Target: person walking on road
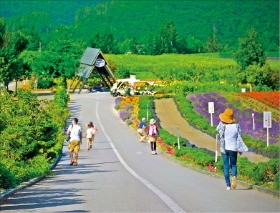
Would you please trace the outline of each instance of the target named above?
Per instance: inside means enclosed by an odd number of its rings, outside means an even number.
[[[87,124],[86,136],[87,140],[87,150],[89,150],[93,147],[92,146],[94,139],[95,134],[97,129],[95,127],[92,122],[91,122]]]
[[[156,120],[152,118],[150,121],[150,124],[148,126],[148,139],[151,145],[151,149],[152,155],[156,155],[157,154],[156,149],[156,144],[159,134],[158,127],[156,123]]]
[[[140,137],[140,143],[145,143],[146,139],[146,134],[147,136],[146,129],[147,125],[146,123],[146,119],[144,118],[142,118],[142,120],[138,126],[137,132],[139,133]]]
[[[80,144],[82,144],[82,130],[80,126],[78,124],[78,119],[76,118],[75,117],[72,121],[72,125],[70,125],[66,133],[70,135],[69,149],[70,161],[70,165],[78,165],[78,153],[80,149]]]
[[[216,130],[219,134],[221,145],[220,149],[223,161],[224,171],[224,176],[226,184],[227,190],[235,189],[237,186],[237,179],[236,181],[237,173],[237,167],[238,145],[238,134],[241,134],[241,129],[239,124],[238,123],[237,119],[234,118],[234,114],[233,110],[228,108],[224,112],[219,115],[220,121],[220,122],[217,127]],[[232,177],[230,181],[230,178],[230,171],[231,169]]]

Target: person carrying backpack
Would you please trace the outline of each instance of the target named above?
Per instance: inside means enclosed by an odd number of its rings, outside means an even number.
[[[151,149],[152,155],[156,155],[157,154],[156,149],[156,143],[159,135],[158,128],[157,123],[156,125],[156,120],[152,118],[150,121],[149,125],[148,126],[148,141],[149,141],[151,145]]]

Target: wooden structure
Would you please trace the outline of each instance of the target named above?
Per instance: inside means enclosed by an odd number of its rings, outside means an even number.
[[[87,47],[80,61],[80,65],[75,77],[78,78],[78,81],[74,87],[73,92],[75,92],[75,90],[82,80],[82,84],[80,88],[78,93],[80,93],[84,86],[86,84],[89,77],[92,72],[97,72],[105,85],[108,87],[111,87],[115,81],[114,75],[113,74],[109,67],[107,62],[104,57],[100,49]]]

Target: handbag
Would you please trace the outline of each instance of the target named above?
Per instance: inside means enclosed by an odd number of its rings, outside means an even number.
[[[70,136],[69,134],[66,139],[66,142],[69,142],[71,137]]]

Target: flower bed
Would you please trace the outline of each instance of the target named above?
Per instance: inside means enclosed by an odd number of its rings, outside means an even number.
[[[214,155],[210,154],[207,150],[198,148],[192,146],[188,146],[189,142],[183,140],[185,139],[180,138],[181,143],[181,147],[179,150],[177,147],[177,137],[171,134],[162,128],[159,129],[160,135],[158,142],[158,147],[164,152],[180,161],[181,163],[190,165],[194,167],[202,169],[219,175],[223,175],[223,163],[221,158],[215,163],[214,159]],[[279,190],[279,159],[272,159],[265,163],[258,163],[258,164],[250,162],[247,158],[240,158],[238,166],[239,172],[239,179],[250,183],[267,187],[267,188]],[[145,114],[147,109],[148,104],[150,110],[148,114],[153,116],[151,117],[157,117],[152,110],[153,103],[152,105],[153,100],[149,97],[142,96],[136,101],[137,105],[133,104],[132,106],[139,111],[138,112],[139,116]],[[122,109],[131,108],[126,106],[132,102],[125,99],[126,105],[122,103],[123,98],[117,98],[115,102],[116,102],[116,107],[120,109],[119,107],[123,105]],[[140,121],[135,117],[134,122],[135,124]],[[221,96],[219,101],[225,101]],[[213,95],[217,98],[218,98],[218,95]]]
[[[134,127],[137,127],[139,122],[137,118],[138,117],[139,105],[138,107],[139,97],[134,96],[130,96],[128,97],[117,97],[115,100],[115,109],[118,110],[120,118],[128,125],[134,125]]]
[[[238,94],[241,96],[246,97],[250,97],[255,99],[259,101],[272,107],[273,108],[278,110],[280,106],[280,102],[279,100],[280,96],[280,92],[278,91],[273,91],[271,92],[249,92]]]
[[[242,129],[242,132],[249,135],[253,138],[263,140],[261,141],[266,141],[267,133],[266,129],[263,126],[263,113],[256,111],[252,109],[239,109],[233,106],[233,104],[229,102],[223,97],[217,93],[207,93],[205,94],[194,94],[188,95],[188,99],[193,103],[194,108],[199,114],[208,119],[209,123],[211,122],[211,118],[208,112],[208,102],[214,102],[213,125],[218,125],[219,121],[219,114],[223,112],[227,108],[233,108],[234,110],[235,117],[238,119]],[[272,123],[272,127],[269,131],[270,141],[271,144],[275,144],[278,143],[279,137],[279,123],[273,120]],[[255,130],[253,130],[252,123],[252,113],[254,113],[255,125]]]

